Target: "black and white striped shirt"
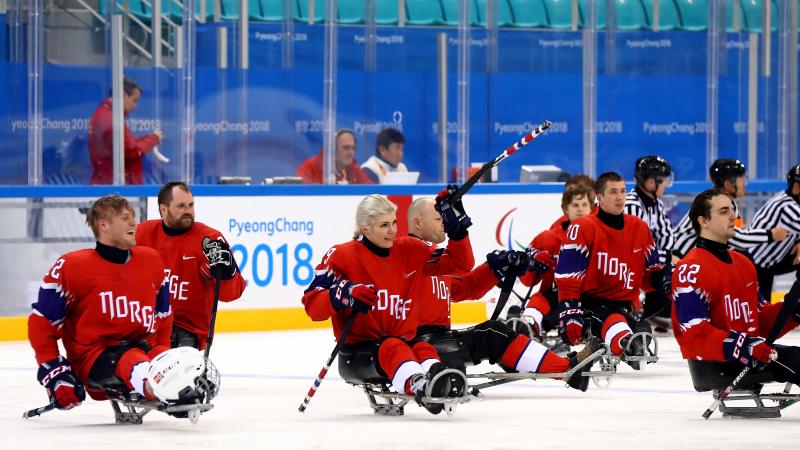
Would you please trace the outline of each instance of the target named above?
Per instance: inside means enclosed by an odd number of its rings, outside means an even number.
[[[748,250],[757,266],[763,268],[772,267],[787,257],[792,248],[800,241],[800,204],[786,192],[781,192],[771,198],[756,212],[750,225],[754,228],[764,228],[769,229],[780,227],[788,229],[790,233],[788,237],[781,241],[772,241],[755,246]]]
[[[637,187],[636,187],[626,194],[625,213],[636,216],[643,220],[648,226],[659,251],[659,263],[666,263],[667,254],[672,252],[674,244],[674,239],[672,227],[661,199],[653,199],[648,196]]]
[[[755,246],[769,242],[771,239],[770,228],[764,229],[754,227],[745,229],[736,226],[736,231],[734,237],[730,239],[728,243],[730,248],[742,251],[746,251]],[[673,249],[673,253],[679,257],[684,257],[695,245],[698,237],[691,225],[691,221],[687,213],[673,230],[674,232],[675,243]],[[735,217],[739,218],[739,210],[736,201],[732,200]]]

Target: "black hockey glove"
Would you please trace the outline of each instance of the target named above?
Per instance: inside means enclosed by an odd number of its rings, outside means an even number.
[[[522,251],[496,250],[487,254],[486,258],[488,266],[492,269],[498,278],[503,278],[507,276],[519,277],[525,274],[528,270],[531,264],[531,260],[527,253]]]
[[[442,218],[444,229],[449,239],[458,240],[462,239],[468,235],[467,229],[472,225],[470,217],[465,212],[461,199],[454,202],[451,201],[451,197],[458,189],[458,185],[448,185],[446,189],[442,190],[436,197],[435,209],[439,212]]]
[[[653,288],[660,291],[665,295],[667,299],[670,299],[672,294],[672,275],[674,267],[671,262],[667,262],[660,271],[651,272],[650,279],[650,283]]]
[[[329,289],[330,300],[333,307],[336,311],[340,311],[346,308],[351,308],[354,313],[369,312],[377,301],[377,292],[372,284],[366,285],[358,283],[354,283],[347,280],[342,280]]]
[[[547,250],[538,250],[529,246],[525,251],[530,258],[531,265],[528,270],[540,274],[547,272],[555,268],[557,261]]]
[[[728,338],[723,341],[723,354],[728,361],[735,361],[754,368],[761,364],[766,364],[773,360],[777,359],[777,351],[773,348],[765,343],[764,339],[757,337],[751,337],[744,333],[731,331]]]
[[[582,305],[579,299],[569,299],[559,303],[557,311],[559,320],[559,334],[563,342],[568,345],[578,345],[583,339],[584,322]]]
[[[210,237],[204,237],[202,241],[202,250],[208,260],[209,270],[213,278],[217,279],[226,280],[232,279],[236,275],[238,268],[231,252],[229,245],[221,238],[212,240]]]
[[[85,390],[83,385],[74,377],[70,363],[61,356],[60,356],[39,366],[37,377],[40,384],[46,388],[51,403],[54,403],[58,409],[70,409],[81,404],[85,397]]]

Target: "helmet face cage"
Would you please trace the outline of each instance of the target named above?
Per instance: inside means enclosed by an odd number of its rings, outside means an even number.
[[[666,187],[671,187],[674,180],[674,175],[671,170],[670,166],[665,159],[658,156],[645,156],[640,158],[636,161],[634,175],[637,184],[643,186],[648,179],[654,179],[657,187],[665,182]]]
[[[205,359],[205,370],[203,374],[195,380],[196,389],[203,399],[203,403],[209,403],[219,393],[221,377],[218,371],[214,364],[209,359]]]
[[[746,169],[744,164],[740,161],[735,159],[722,158],[715,161],[709,169],[709,176],[716,187],[723,187],[725,181],[728,180],[733,181],[737,178],[746,176]]]

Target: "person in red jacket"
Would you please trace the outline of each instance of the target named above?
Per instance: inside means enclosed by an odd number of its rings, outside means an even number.
[[[531,270],[540,270],[544,268],[523,251],[497,250],[487,255],[487,261],[468,273],[440,274],[418,277],[412,289],[418,311],[418,326],[415,341],[432,343],[444,361],[452,367],[463,367],[466,363],[477,364],[485,360],[495,363],[500,363],[509,370],[524,372],[545,373],[561,373],[567,371],[597,350],[596,342],[587,346],[580,356],[572,355],[568,358],[560,356],[524,335],[515,333],[506,323],[490,319],[467,329],[451,330],[450,303],[481,298],[505,276],[518,276]],[[408,210],[409,235],[423,243],[441,244],[444,240],[443,224],[437,217],[433,199],[423,197],[415,200]],[[567,381],[572,388],[584,391],[588,388],[589,378],[581,375],[592,366],[587,364]]]
[[[97,241],[95,248],[75,251],[59,257],[45,276],[28,320],[28,337],[39,365],[38,380],[47,390],[51,402],[59,409],[71,409],[85,400],[86,386],[93,399],[102,400],[107,398],[106,387],[119,386],[127,391],[124,395],[134,392],[149,399],[155,399],[146,381],[151,360],[168,349],[172,318],[168,290],[164,280],[164,266],[160,256],[153,249],[137,246],[134,235],[136,224],[135,213],[126,200],[118,195],[109,195],[94,202],[87,216],[87,224],[91,227]],[[61,339],[67,357],[60,355],[58,344]]]
[[[561,245],[566,236],[566,230],[572,222],[592,212],[592,204],[594,193],[593,188],[580,184],[564,189],[561,205],[566,219],[561,221],[558,227],[551,228],[540,233],[529,243],[529,248],[539,253],[545,252],[544,257],[559,254]],[[541,281],[539,289],[530,298],[521,315],[522,319],[529,324],[536,335],[540,336],[556,327],[558,321],[555,311],[558,301],[558,295],[554,280],[554,266],[542,273],[529,272],[519,278],[525,286],[534,286]]]
[[[364,363],[340,363],[340,373],[344,379],[388,379],[395,391],[422,398],[427,383],[445,368],[433,346],[423,342],[411,344],[417,328],[417,303],[411,290],[416,277],[439,273],[470,270],[460,262],[474,263],[474,258],[455,254],[466,249],[460,244],[443,252],[432,252],[428,245],[416,239],[395,239],[397,230],[396,206],[382,195],[369,195],[361,201],[356,212],[356,228],[353,240],[331,247],[315,270],[316,276],[304,293],[302,302],[309,317],[316,322],[331,319],[335,337],[340,340],[346,323],[353,318],[352,328],[345,338],[342,354],[350,353],[369,354]],[[450,235],[464,238],[471,222],[459,202],[441,211]],[[447,381],[449,377],[441,377],[442,383],[433,384],[434,397],[461,396],[466,386]],[[441,403],[421,403],[434,415],[444,408]]]
[[[373,183],[355,160],[356,142],[354,133],[350,130],[346,129],[342,129],[336,133],[335,142],[335,172],[337,184],[371,184]],[[296,175],[302,177],[303,183],[310,184],[319,184],[323,183],[323,152],[321,149],[319,154],[306,160],[297,168]]]
[[[210,325],[217,274],[208,267],[212,260],[218,260],[220,285],[219,301],[229,302],[240,298],[246,286],[229,246],[220,232],[200,222],[195,222],[194,198],[189,187],[184,182],[169,182],[160,189],[158,199],[161,220],[151,220],[141,223],[136,230],[136,239],[139,245],[154,248],[165,262],[165,277],[167,281],[175,319],[172,327],[171,342],[172,347],[187,346],[204,349]],[[206,239],[212,244],[213,250],[204,249],[203,244]]]
[[[571,223],[566,231],[566,236],[562,243],[554,277],[558,290],[559,334],[565,344],[574,346],[584,340],[584,326],[591,326],[592,335],[602,338],[612,354],[618,356],[645,356],[644,344],[637,340],[630,340],[633,333],[630,325],[638,325],[635,313],[640,311],[639,293],[651,270],[662,270],[658,258],[658,251],[646,223],[637,217],[624,214],[625,199],[627,194],[624,180],[617,172],[606,172],[597,178],[595,189],[599,202],[598,213],[584,216]],[[622,359],[637,371],[641,368],[640,360]],[[588,321],[584,316],[584,307],[592,313]]]
[[[90,184],[113,184],[113,122],[111,92],[108,97],[104,100],[93,114],[89,123],[88,140],[90,157],[93,168]],[[156,129],[153,133],[139,138],[134,137],[128,126],[124,125],[125,184],[143,184],[142,158],[162,141],[163,135],[160,129]],[[136,107],[143,90],[131,79],[125,78],[123,82],[123,109],[125,117]]]
[[[672,275],[673,289],[672,319],[673,329],[683,357],[688,360],[695,388],[699,391],[725,388],[747,365],[761,369],[751,371],[741,381],[740,386],[776,381],[800,384],[800,347],[775,344],[769,345],[764,339],[773,329],[783,302],[771,304],[760,295],[757,275],[753,263],[744,255],[728,248],[728,241],[736,235],[736,210],[732,201],[721,189],[710,189],[699,194],[692,203],[688,216],[694,231],[699,237],[696,244],[677,265]],[[800,309],[796,304],[791,318],[779,331],[780,337],[800,325]],[[795,282],[783,300],[796,302],[800,294],[800,280]]]

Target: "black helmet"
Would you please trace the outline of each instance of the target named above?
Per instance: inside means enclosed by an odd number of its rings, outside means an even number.
[[[635,162],[634,175],[637,184],[642,185],[649,179],[655,179],[657,184],[658,184],[670,178],[672,174],[671,168],[667,161],[661,157],[653,155],[648,155],[640,158]]]
[[[797,164],[790,169],[787,174],[787,178],[788,188],[792,187],[793,183],[800,183],[800,164]]]
[[[709,170],[709,175],[711,180],[716,187],[723,187],[725,180],[733,180],[739,177],[745,176],[746,170],[745,165],[739,160],[727,158],[719,158],[711,166]]]

